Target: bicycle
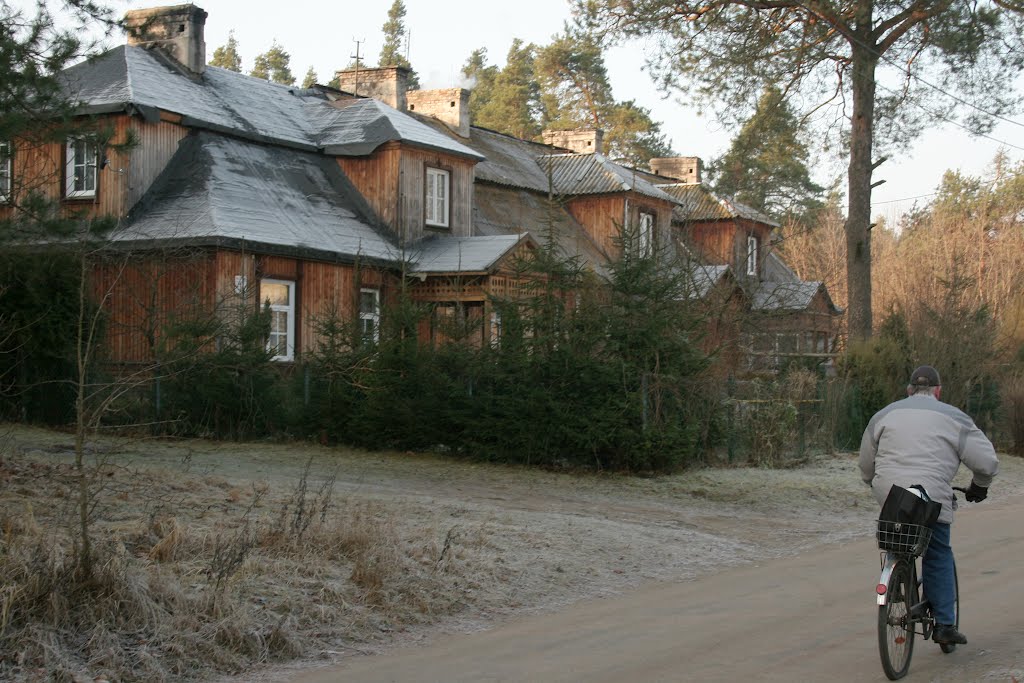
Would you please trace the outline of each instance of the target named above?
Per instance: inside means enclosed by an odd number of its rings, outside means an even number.
[[[897,680],[904,677],[909,669],[916,634],[927,640],[931,638],[935,625],[930,602],[923,598],[918,568],[918,560],[926,550],[933,530],[926,526],[890,522],[879,520],[876,538],[881,552],[882,571],[876,588],[878,612],[878,641],[882,667],[888,679]],[[955,627],[959,630],[959,585],[954,563],[955,613]],[[947,654],[955,650],[956,644],[940,643],[940,649]],[[962,487],[953,487],[955,491],[966,492]]]

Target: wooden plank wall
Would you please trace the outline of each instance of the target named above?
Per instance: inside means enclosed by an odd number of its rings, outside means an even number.
[[[597,195],[572,198],[566,207],[602,250],[612,258],[616,258],[621,253],[621,245],[617,244],[624,218],[625,200],[624,195]]]
[[[472,211],[474,170],[475,162],[442,153],[406,147],[403,151],[401,166],[400,193],[402,222],[407,239],[415,240],[426,234],[436,233],[463,236],[472,236]],[[424,217],[425,175],[427,166],[450,171],[450,224],[448,229],[426,226]]]
[[[399,221],[398,204],[395,199],[398,195],[399,187],[400,161],[402,152],[400,144],[396,142],[390,142],[381,146],[370,155],[365,157],[338,157],[337,161],[342,170],[370,205],[380,219],[397,233]]]
[[[179,252],[172,254],[159,254],[110,256],[95,265],[92,281],[93,297],[103,306],[106,337],[106,356],[113,362],[127,363],[152,361],[156,350],[160,348],[169,325],[191,318],[211,315],[214,311],[214,266],[211,254],[199,252]]]
[[[696,222],[688,224],[684,229],[688,232],[691,243],[698,249],[699,255],[714,264],[735,266],[734,253],[736,227],[734,221]]]
[[[189,132],[185,127],[166,121],[151,124],[124,114],[102,116],[97,123],[99,131],[111,133],[111,143],[120,144],[127,140],[128,130],[134,130],[138,144],[122,153],[109,148],[105,153],[109,163],[102,167],[103,153],[100,158],[101,167],[97,170],[97,191],[94,197],[75,199],[64,199],[64,164],[65,144],[58,143],[33,144],[27,141],[16,141],[13,163],[14,191],[22,195],[30,191],[38,191],[52,201],[60,201],[65,215],[84,213],[88,217],[106,216],[123,217],[145,193],[176,151],[180,142]]]

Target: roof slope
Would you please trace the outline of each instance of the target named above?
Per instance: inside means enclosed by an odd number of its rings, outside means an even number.
[[[716,195],[706,186],[700,183],[674,183],[665,185],[658,185],[658,188],[676,199],[679,205],[673,211],[673,220],[677,222],[727,220],[740,218],[757,222],[779,228],[779,223],[766,215],[744,204]]]
[[[426,273],[487,272],[496,265],[498,261],[515,248],[521,241],[530,239],[528,235],[515,235],[484,236],[468,237],[444,236],[430,236],[416,243],[410,251],[410,256],[416,270]]]
[[[530,191],[511,188],[478,184],[474,191],[474,224],[476,233],[482,235],[505,235],[529,232],[538,243],[544,243],[549,233],[565,257],[580,257],[601,274],[606,274],[604,268],[608,258],[562,205],[550,202],[544,197]]]
[[[181,114],[183,125],[226,133],[249,139],[341,155],[366,155],[382,143],[394,140],[475,159],[482,159],[481,155],[406,114],[375,100],[360,98],[331,101],[324,91],[285,86],[209,65],[201,76],[187,73],[159,51],[135,46],[121,46],[71,67],[61,74],[69,95],[79,102],[84,113],[114,112],[134,108],[153,116],[160,110]]]
[[[631,191],[674,204],[679,203],[676,199],[646,179],[645,174],[632,172],[633,170],[612,162],[600,154],[570,154],[543,155],[537,158],[536,162],[546,176],[550,175],[555,193],[561,195],[575,195],[600,194]]]
[[[277,251],[311,253],[331,258],[360,256],[371,259],[394,260],[398,252],[383,230],[374,228],[362,199],[333,160],[315,153],[263,145],[206,132],[198,132],[186,137],[162,174],[113,238],[118,241],[154,241],[174,244],[213,245],[253,244]]]

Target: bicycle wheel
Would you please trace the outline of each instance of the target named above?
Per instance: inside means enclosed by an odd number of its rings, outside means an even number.
[[[955,618],[954,623],[958,631],[959,629],[959,593],[958,578],[955,565],[954,563],[954,583],[955,595],[954,608]],[[953,652],[956,648],[956,644],[952,643],[940,643],[940,648],[942,652],[948,654]]]
[[[901,559],[893,568],[886,590],[886,605],[879,605],[878,624],[879,651],[883,669],[889,680],[897,680],[905,676],[909,668],[914,644],[914,625],[910,618],[910,609],[915,600],[910,565]]]

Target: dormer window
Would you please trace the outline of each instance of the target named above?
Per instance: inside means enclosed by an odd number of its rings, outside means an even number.
[[[12,165],[11,144],[8,142],[0,142],[0,203],[8,201],[10,199],[12,188]]]
[[[425,221],[427,226],[448,228],[450,224],[449,215],[450,175],[448,171],[436,168],[426,168],[425,205]]]
[[[86,136],[70,138],[67,142],[66,149],[66,197],[71,198],[94,197],[96,193],[97,183],[98,147],[95,138]]]
[[[747,258],[746,275],[755,276],[758,274],[758,238],[753,235],[749,235],[747,241]]]

